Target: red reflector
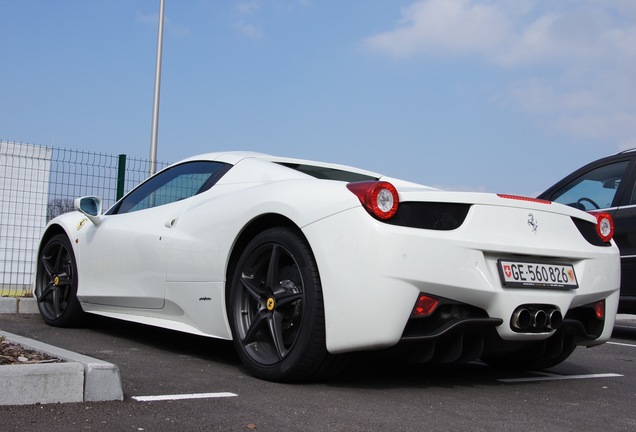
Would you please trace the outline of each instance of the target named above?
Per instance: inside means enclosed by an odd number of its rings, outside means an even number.
[[[602,320],[605,318],[605,300],[603,300],[596,303],[594,309],[595,307],[595,312],[597,319]]]
[[[436,299],[428,296],[424,294],[420,294],[413,311],[412,316],[423,317],[427,316],[433,313],[440,302]]]
[[[544,204],[551,204],[551,201],[549,201],[541,199],[534,198],[515,195],[503,194],[497,194],[500,198],[517,200],[526,201]]]

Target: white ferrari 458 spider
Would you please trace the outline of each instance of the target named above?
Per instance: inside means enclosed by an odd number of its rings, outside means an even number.
[[[411,362],[453,362],[480,359],[493,366],[538,370],[563,362],[577,346],[593,346],[608,341],[614,324],[619,295],[620,267],[618,250],[613,241],[613,221],[608,214],[592,215],[560,204],[516,196],[442,191],[350,167],[243,152],[203,154],[171,165],[138,186],[103,213],[100,197],[77,198],[74,211],[57,217],[46,226],[38,250],[34,293],[43,319],[52,326],[76,326],[87,312],[232,341],[245,367],[260,378],[278,381],[320,380],[340,368],[348,352],[375,350],[396,354]]]

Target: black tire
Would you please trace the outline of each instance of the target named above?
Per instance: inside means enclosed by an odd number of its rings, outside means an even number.
[[[83,317],[83,312],[77,297],[77,267],[73,249],[65,234],[57,234],[49,239],[41,249],[38,258],[35,291],[38,306],[41,316],[48,325],[59,327],[69,327],[77,325]]]
[[[293,382],[323,379],[336,370],[340,359],[327,353],[322,292],[317,266],[307,241],[299,234],[287,228],[271,228],[259,234],[247,244],[238,261],[231,281],[228,299],[228,313],[235,347],[242,362],[252,374],[262,379],[280,382]]]
[[[523,371],[536,371],[550,368],[559,364],[566,360],[573,352],[576,348],[576,345],[571,338],[556,334],[547,340],[535,343],[524,349],[503,355],[485,356],[480,359],[490,366],[501,369]]]

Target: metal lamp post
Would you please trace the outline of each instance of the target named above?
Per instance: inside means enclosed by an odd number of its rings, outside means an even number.
[[[164,13],[165,0],[160,0],[159,22],[156,58],[155,80],[154,91],[151,137],[150,156],[150,165],[149,174],[152,175],[156,173],[157,155],[157,145],[158,129],[159,115],[160,89],[161,73],[162,53],[163,35]]]

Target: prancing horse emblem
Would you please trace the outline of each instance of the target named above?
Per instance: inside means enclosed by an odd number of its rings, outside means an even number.
[[[274,309],[275,305],[275,300],[273,297],[269,297],[266,302],[266,306],[268,311],[272,311]]]
[[[535,219],[533,214],[529,212],[528,217],[528,225],[532,227],[532,231],[536,234],[537,233],[538,225],[538,221]]]

